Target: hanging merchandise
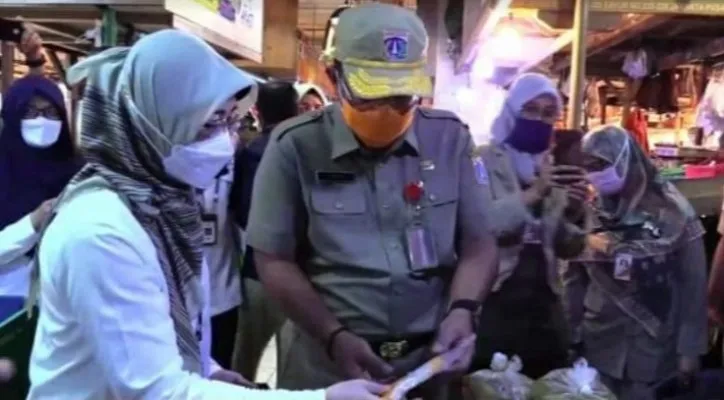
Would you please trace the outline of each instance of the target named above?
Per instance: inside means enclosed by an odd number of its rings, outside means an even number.
[[[633,79],[641,79],[645,77],[649,74],[649,58],[647,52],[640,48],[639,50],[633,51],[626,54],[623,65],[622,70],[628,76]]]
[[[623,126],[631,135],[647,155],[650,150],[648,136],[648,118],[644,111],[640,107],[635,107],[630,113],[627,119],[623,122]]]
[[[719,132],[724,131],[724,80],[721,78],[724,72],[724,68],[720,66],[712,72],[702,98],[697,107],[696,126],[702,127],[706,135],[710,135],[715,132]]]

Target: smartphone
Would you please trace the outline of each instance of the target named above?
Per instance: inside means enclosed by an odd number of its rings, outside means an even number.
[[[0,18],[0,41],[10,41],[20,43],[25,29],[22,21],[3,19]]]
[[[271,390],[269,385],[266,383],[255,383],[256,387],[256,389],[261,390]]]

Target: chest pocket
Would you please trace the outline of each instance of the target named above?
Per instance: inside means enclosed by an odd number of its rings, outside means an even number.
[[[425,197],[425,216],[428,228],[434,235],[436,245],[441,264],[454,264],[455,250],[455,240],[456,234],[458,202],[459,198],[458,193],[457,182],[453,179],[444,179],[440,176],[425,180],[426,190]]]
[[[315,214],[322,216],[339,217],[361,215],[367,211],[363,185],[359,182],[351,182],[316,186],[311,189],[310,198],[311,208]]]

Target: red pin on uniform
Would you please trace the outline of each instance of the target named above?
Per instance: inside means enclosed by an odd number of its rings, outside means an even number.
[[[419,181],[413,182],[407,184],[404,189],[404,197],[405,201],[409,204],[414,205],[418,204],[422,197],[424,193],[423,182]]]

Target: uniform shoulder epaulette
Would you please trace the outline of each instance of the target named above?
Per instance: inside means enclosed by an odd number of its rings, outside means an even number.
[[[436,108],[420,107],[418,110],[423,117],[431,119],[448,119],[457,121],[462,123],[462,121],[457,114],[447,110],[437,109]]]
[[[319,120],[323,117],[324,109],[321,110],[311,111],[284,121],[275,127],[272,136],[273,140],[279,141],[290,132],[294,131],[295,129]]]
[[[455,113],[447,110],[433,108],[423,107],[418,108],[420,114],[423,118],[432,119],[444,119],[454,121],[459,123],[467,128],[469,126],[464,122],[463,122],[459,116]]]

